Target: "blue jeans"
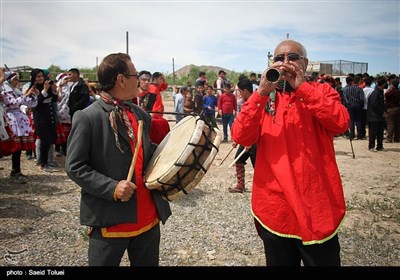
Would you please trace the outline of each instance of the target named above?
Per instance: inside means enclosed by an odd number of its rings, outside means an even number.
[[[228,132],[227,130],[229,124],[230,131],[232,130],[232,126],[233,124],[234,118],[233,114],[225,114],[225,112],[222,116],[223,132],[224,136],[224,140],[228,141]]]

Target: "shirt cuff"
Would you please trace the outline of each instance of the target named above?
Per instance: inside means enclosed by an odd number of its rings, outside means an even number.
[[[42,90],[41,93],[45,98],[49,95],[48,94],[45,90]]]

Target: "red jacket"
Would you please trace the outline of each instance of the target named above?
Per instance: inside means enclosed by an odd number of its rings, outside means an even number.
[[[263,110],[270,98],[261,96],[257,91],[245,102],[233,125],[233,138],[236,143],[247,146],[257,143],[257,152],[252,193],[252,212],[255,218],[269,231],[283,237],[296,238],[302,240],[304,244],[322,243],[336,234],[345,215],[345,203],[340,175],[336,162],[333,139],[335,134],[339,134],[347,130],[349,126],[349,115],[347,110],[341,103],[340,96],[329,84],[311,83],[303,83],[296,91],[289,94],[276,93],[276,112],[275,117]]]

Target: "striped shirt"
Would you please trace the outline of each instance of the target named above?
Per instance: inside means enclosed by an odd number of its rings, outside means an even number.
[[[347,106],[355,104],[359,104],[361,106],[365,105],[364,104],[364,93],[362,89],[356,85],[346,85],[343,89],[343,96],[347,104]]]

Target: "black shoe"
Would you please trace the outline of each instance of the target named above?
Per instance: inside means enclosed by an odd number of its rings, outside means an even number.
[[[48,166],[52,168],[56,168],[60,166],[59,165],[57,162],[53,161],[49,161],[47,164]]]
[[[15,173],[11,172],[10,177],[12,179],[16,182],[22,184],[23,184],[27,183],[26,176],[21,173]]]
[[[39,170],[47,173],[59,172],[59,169],[52,167],[47,164],[48,165],[43,165],[39,166]]]

